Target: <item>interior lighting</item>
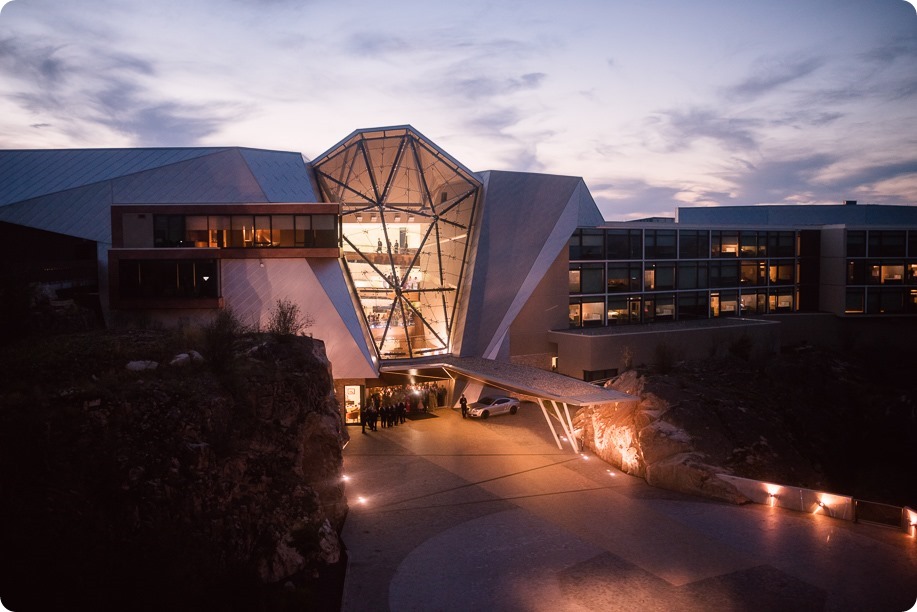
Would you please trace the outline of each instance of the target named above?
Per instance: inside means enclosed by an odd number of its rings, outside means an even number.
[[[207,276],[204,276],[202,277],[205,282],[210,280],[208,279],[211,277]]]
[[[349,475],[344,474],[343,476],[342,474],[342,480],[345,481],[345,482],[350,480],[350,479]]]
[[[367,499],[364,497],[363,496],[359,496],[357,499],[358,503],[364,505],[367,503]]]

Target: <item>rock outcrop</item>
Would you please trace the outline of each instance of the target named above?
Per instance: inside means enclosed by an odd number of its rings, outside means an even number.
[[[334,600],[334,593],[324,592],[344,563],[339,535],[347,509],[342,480],[342,444],[346,435],[334,397],[330,368],[321,342],[301,337],[244,336],[236,341],[238,355],[224,371],[214,373],[196,358],[174,362],[167,346],[157,355],[156,334],[168,345],[165,332],[138,332],[100,341],[111,354],[94,353],[86,357],[94,366],[83,365],[56,376],[50,363],[41,384],[13,385],[4,392],[0,416],[3,474],[0,481],[4,557],[17,560],[15,569],[1,577],[4,599],[14,610],[69,609],[284,609],[292,602],[323,610],[317,602]],[[172,363],[153,369],[125,368],[125,362]],[[125,353],[148,352],[123,360]]]
[[[716,477],[725,468],[709,463],[704,454],[696,449],[692,436],[687,431],[664,419],[670,407],[667,401],[644,389],[645,379],[635,371],[628,371],[610,384],[614,388],[640,398],[640,402],[615,405],[599,405],[578,411],[574,420],[574,427],[581,430],[585,444],[605,461],[620,468],[623,472],[643,478],[650,484],[662,488],[720,499],[736,503],[744,503],[749,501],[732,486]]]

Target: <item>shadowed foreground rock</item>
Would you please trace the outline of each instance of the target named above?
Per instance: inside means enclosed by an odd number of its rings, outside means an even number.
[[[245,336],[235,342],[236,358],[223,360],[217,374],[204,364],[173,358],[166,333],[88,334],[85,347],[75,338],[30,358],[32,368],[45,363],[40,381],[11,380],[1,400],[0,439],[2,446],[2,550],[8,569],[0,579],[3,603],[13,610],[242,610],[335,609],[344,561],[339,535],[347,509],[341,480],[343,428],[333,394],[330,368],[321,343],[308,338]],[[155,369],[127,370],[126,362],[153,359],[161,364]],[[4,360],[7,374],[18,368],[7,353]]]

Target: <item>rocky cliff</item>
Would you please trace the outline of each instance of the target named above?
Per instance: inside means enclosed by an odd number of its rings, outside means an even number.
[[[46,339],[4,348],[0,360],[5,384],[0,392],[0,500],[3,556],[12,568],[0,577],[0,594],[6,606],[18,612],[53,609],[210,610],[335,609],[334,586],[344,564],[339,534],[347,508],[341,479],[343,431],[323,344],[309,338],[246,334],[233,338],[221,348],[231,354],[211,355],[201,335],[135,331],[121,333],[101,332]]]
[[[578,411],[574,425],[582,430],[585,444],[606,461],[659,487],[741,503],[746,499],[714,474],[726,473],[755,479],[834,492],[900,506],[917,503],[917,399],[917,387],[908,371],[912,360],[888,349],[874,354],[844,354],[802,346],[782,354],[752,359],[737,357],[680,363],[671,368],[643,367],[628,371],[610,382],[609,386],[641,398],[638,403],[620,408],[601,406]]]

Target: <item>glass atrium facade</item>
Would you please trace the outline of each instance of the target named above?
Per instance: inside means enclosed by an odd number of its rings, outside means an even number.
[[[364,318],[381,359],[400,359],[447,353],[468,252],[469,239],[481,188],[479,181],[466,169],[407,127],[356,133],[312,163],[324,201],[342,203],[342,251]]]

